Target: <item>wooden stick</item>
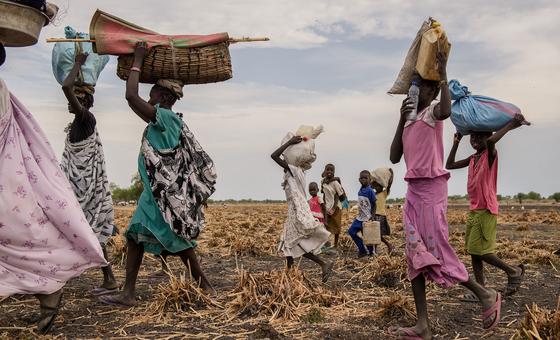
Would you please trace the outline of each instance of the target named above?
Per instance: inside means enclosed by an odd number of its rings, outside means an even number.
[[[71,38],[73,39],[67,38],[49,38],[45,41],[48,43],[65,42],[95,42],[95,39],[87,39]]]
[[[89,39],[69,38],[49,38],[45,41],[48,43],[65,42],[89,42],[94,43],[96,39]],[[230,38],[229,41],[230,43],[249,42],[269,41],[270,39],[267,37],[258,37],[254,38],[248,37],[243,37],[241,38]]]
[[[230,43],[247,42],[252,42],[267,41],[271,40],[267,37],[258,37],[254,38],[248,37],[244,37],[240,38],[230,38],[229,41]]]

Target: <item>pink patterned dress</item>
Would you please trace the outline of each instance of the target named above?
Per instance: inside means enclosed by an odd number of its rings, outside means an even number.
[[[0,296],[8,296],[14,294],[50,294],[64,286],[67,281],[79,275],[88,268],[105,266],[106,264],[99,242],[88,224],[68,181],[62,172],[54,153],[44,134],[31,114],[8,90],[4,82],[0,78]]]
[[[406,251],[409,279],[413,279],[422,274],[427,279],[435,282],[442,287],[448,287],[456,283],[468,281],[468,274],[464,265],[459,259],[449,243],[448,234],[448,224],[446,219],[447,207],[447,181],[450,175],[443,167],[443,122],[435,119],[433,113],[436,103],[420,112],[416,121],[406,123],[403,133],[403,151],[407,169],[405,180],[409,183],[404,208],[404,224],[406,239]]]

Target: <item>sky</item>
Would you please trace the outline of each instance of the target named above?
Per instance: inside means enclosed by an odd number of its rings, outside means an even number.
[[[173,107],[184,114],[184,120],[216,163],[218,174],[217,190],[213,199],[282,199],[282,171],[269,157],[288,131],[296,131],[300,124],[324,126],[325,132],[316,139],[317,160],[307,175],[307,181],[318,181],[325,163],[334,163],[350,198],[355,199],[359,188],[358,175],[361,170],[392,166],[395,172],[393,197],[403,197],[406,190],[404,162],[391,166],[389,159],[389,149],[396,126],[403,96],[387,94],[403,62],[411,42],[422,22],[430,16],[441,22],[452,44],[448,68],[448,79],[458,79],[473,92],[511,102],[519,106],[532,125],[510,132],[499,144],[499,169],[498,192],[507,195],[534,190],[545,195],[559,191],[560,145],[558,101],[560,78],[560,2],[553,0],[443,1],[355,0],[351,1],[321,0],[188,1],[108,0],[89,1],[53,0],[61,9],[57,22],[43,29],[39,44],[29,47],[8,49],[8,60],[0,69],[0,74],[13,94],[23,102],[40,123],[58,155],[62,154],[65,136],[64,129],[73,117],[67,112],[67,102],[50,69],[52,45],[45,42],[47,37],[63,37],[66,24],[87,32],[91,18],[97,8],[163,34],[207,34],[226,31],[232,36],[268,36],[271,41],[231,45],[233,78],[221,83],[186,86],[184,98]],[[109,180],[126,187],[137,168],[137,159],[144,122],[129,109],[124,97],[125,83],[116,76],[116,57],[112,56],[96,87],[94,112],[104,146]],[[449,185],[449,194],[465,194],[467,171],[453,170]],[[453,123],[445,121],[445,153],[450,149],[454,131]],[[459,148],[458,157],[468,157],[473,151],[466,139]],[[146,97],[150,85],[142,85],[140,93]]]

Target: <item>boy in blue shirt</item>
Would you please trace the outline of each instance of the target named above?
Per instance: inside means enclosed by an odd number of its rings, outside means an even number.
[[[363,230],[363,222],[372,220],[375,215],[376,200],[376,196],[371,184],[371,175],[369,171],[365,170],[360,172],[359,181],[361,185],[361,188],[358,193],[358,215],[349,228],[348,232],[358,248],[359,253],[358,256],[360,258],[369,255],[375,255],[375,251],[373,245],[364,246],[363,240],[356,234]]]

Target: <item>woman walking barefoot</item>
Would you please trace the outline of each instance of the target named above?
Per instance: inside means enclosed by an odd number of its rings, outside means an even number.
[[[138,166],[144,189],[139,199],[137,208],[126,232],[128,250],[126,268],[126,277],[123,291],[118,295],[99,297],[103,303],[121,306],[133,306],[136,302],[135,286],[144,251],[157,255],[174,255],[179,256],[194,278],[205,291],[215,293],[201,268],[195,252],[196,243],[195,239],[204,225],[204,215],[203,206],[214,191],[216,175],[213,162],[196,140],[179,115],[172,110],[173,104],[182,97],[182,83],[172,80],[161,80],[151,88],[149,101],[143,100],[138,94],[140,69],[147,51],[145,43],[139,43],[135,51],[134,63],[126,85],[126,98],[131,109],[148,124],[144,132]]]

